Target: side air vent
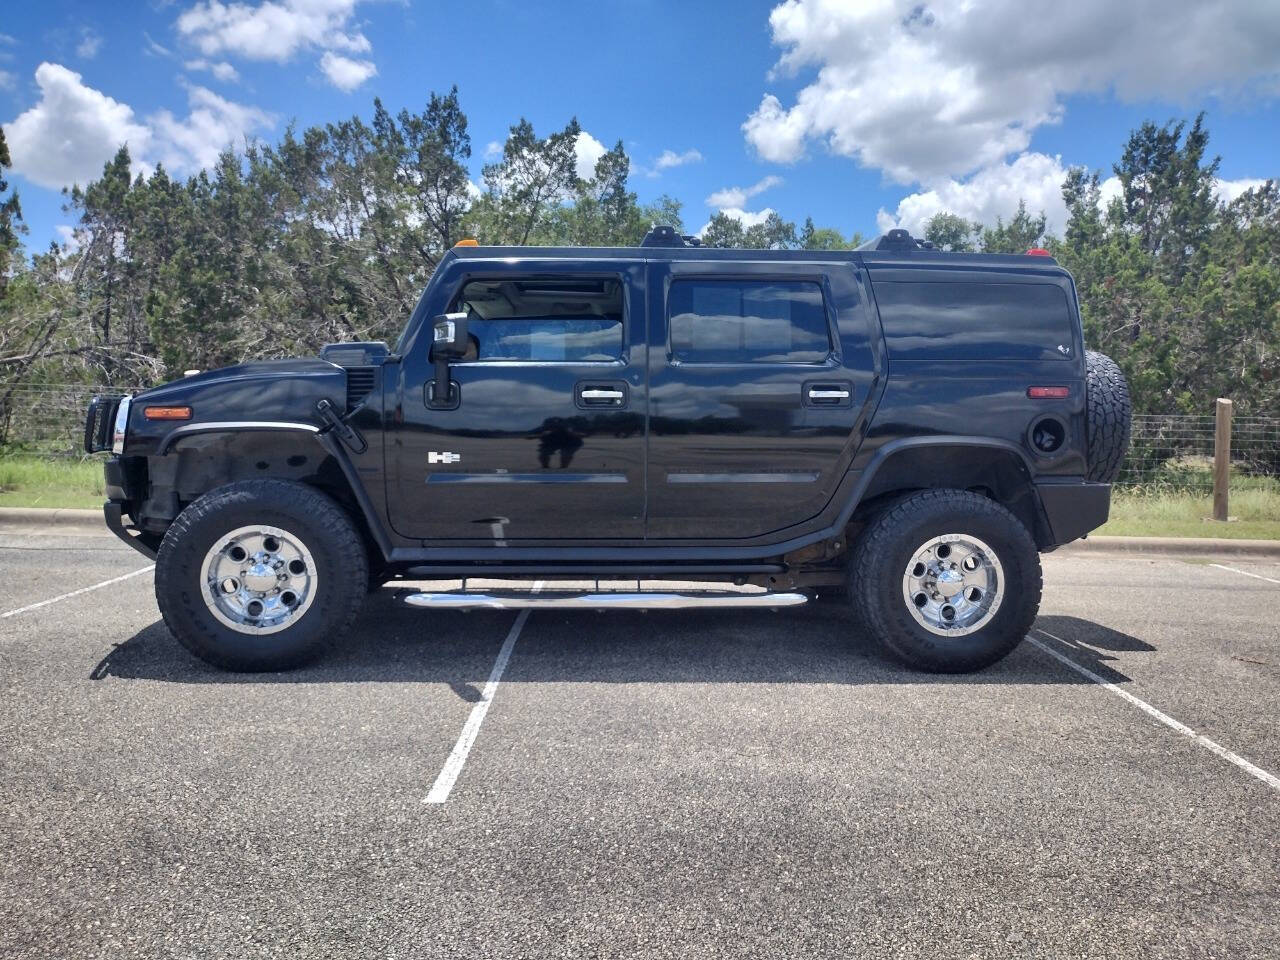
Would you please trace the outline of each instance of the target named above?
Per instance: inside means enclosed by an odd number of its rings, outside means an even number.
[[[376,372],[376,367],[347,367],[347,401],[346,405],[347,411],[352,410],[368,396],[374,387]]]

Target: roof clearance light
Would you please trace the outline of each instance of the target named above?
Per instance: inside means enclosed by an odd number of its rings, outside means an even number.
[[[192,409],[188,406],[149,406],[144,408],[144,417],[148,420],[190,420],[192,416]]]
[[[1031,256],[1039,256],[1048,257],[1052,255],[1049,250],[1044,248],[1033,247],[1026,250],[1026,255]]]
[[[477,240],[474,238],[465,238],[455,242],[455,247],[475,247],[479,245]]]
[[[1070,388],[1066,386],[1032,386],[1027,389],[1027,396],[1032,399],[1067,399],[1070,395]]]

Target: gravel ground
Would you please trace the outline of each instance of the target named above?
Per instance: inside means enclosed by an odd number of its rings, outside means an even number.
[[[1280,791],[1027,642],[999,666],[969,677],[912,674],[886,659],[838,608],[823,603],[780,612],[531,613],[470,754],[446,803],[423,803],[475,706],[516,614],[413,611],[388,587],[373,597],[345,645],[319,665],[289,674],[247,677],[219,673],[188,657],[159,624],[146,560],[108,537],[0,532],[0,614],[142,569],[144,573],[0,620],[0,957],[737,957],[1259,957],[1280,955]],[[1255,557],[1230,560],[1048,555],[1046,594],[1033,639],[1264,770],[1280,776],[1280,640],[1273,611],[1280,598],[1280,563]]]

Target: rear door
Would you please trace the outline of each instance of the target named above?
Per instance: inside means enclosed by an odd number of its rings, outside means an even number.
[[[406,348],[387,453],[392,526],[402,535],[434,540],[477,541],[498,545],[539,539],[624,540],[643,538],[645,393],[644,272],[641,261],[552,260],[513,264],[504,261],[458,260],[440,280],[434,302],[423,304],[427,334]],[[450,364],[450,376],[458,384],[457,405],[447,410],[428,403],[430,317],[448,311],[467,311],[472,347],[465,358]]]
[[[817,263],[692,260],[650,264],[650,363],[647,536],[654,539],[731,539],[764,536],[818,516],[830,500],[856,450],[875,378],[870,321],[856,267],[852,262]]]

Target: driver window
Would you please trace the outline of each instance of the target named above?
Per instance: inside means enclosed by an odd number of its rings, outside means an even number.
[[[449,311],[466,311],[471,345],[460,361],[605,362],[620,360],[623,354],[623,298],[621,281],[615,278],[565,278],[559,279],[505,277],[467,281]]]

